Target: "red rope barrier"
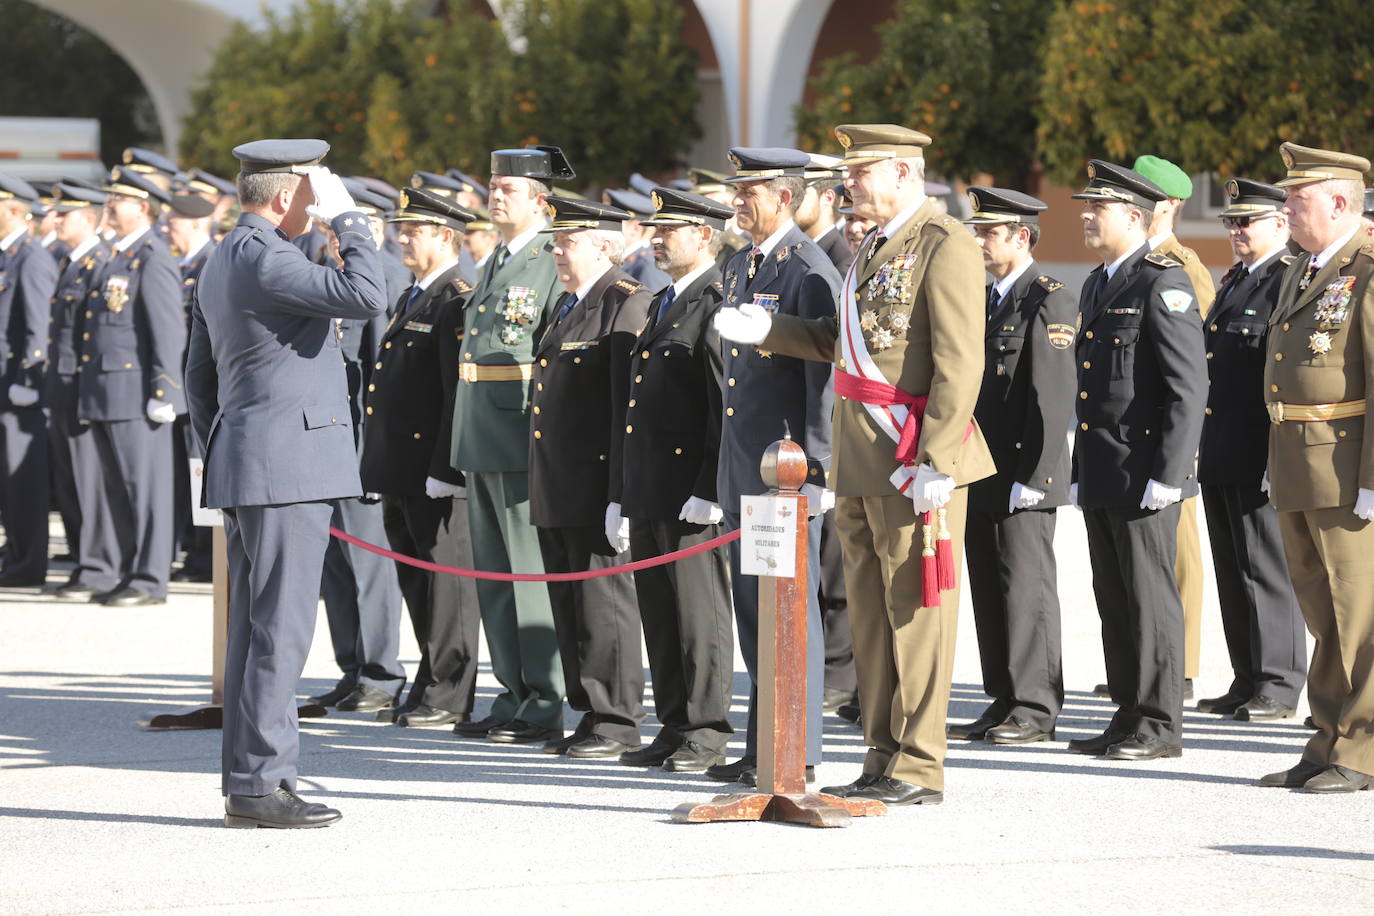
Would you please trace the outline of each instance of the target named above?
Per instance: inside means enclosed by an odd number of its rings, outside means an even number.
[[[582,580],[650,568],[693,556],[737,540],[742,535],[738,529],[699,544],[662,555],[608,568],[566,573],[523,574],[485,571],[446,566],[404,555],[364,541],[331,526],[330,534],[334,537],[373,553],[420,569],[470,578],[512,582],[523,581],[561,582]]]

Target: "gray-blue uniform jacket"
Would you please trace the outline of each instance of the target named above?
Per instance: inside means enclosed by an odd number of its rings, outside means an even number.
[[[361,496],[346,377],[334,318],[368,319],[385,314],[386,302],[381,255],[360,212],[338,216],[331,224],[339,239],[342,270],[313,264],[267,220],[246,212],[219,245],[202,272],[193,309],[186,378],[193,426],[205,458],[204,504],[213,508],[282,504]],[[324,350],[334,350],[334,358],[318,358]]]
[[[86,299],[78,382],[78,415],[82,420],[113,421],[145,418],[149,398],[172,404],[178,413],[186,412],[183,388],[182,358],[186,332],[179,268],[151,227],[122,253],[113,251]]]
[[[41,391],[48,351],[50,301],[57,279],[57,266],[51,255],[26,233],[13,242],[8,250],[0,254],[0,327],[6,336],[4,358],[0,365],[0,406],[9,407],[8,389],[11,383]]]
[[[49,363],[46,374],[43,403],[50,408],[75,409],[77,405],[77,384],[81,350],[81,335],[84,331],[87,293],[97,282],[110,253],[109,245],[99,240],[77,260],[66,263],[59,275],[57,287],[51,301]]]
[[[739,496],[764,494],[759,462],[765,448],[784,435],[784,420],[793,440],[805,450],[810,466],[807,482],[824,487],[831,451],[833,389],[831,364],[775,354],[751,345],[725,342],[722,427],[717,492],[720,505],[731,515],[739,513]],[[751,284],[747,272],[753,245],[743,248],[728,261],[723,277],[727,308],[755,301],[771,311],[812,319],[834,316],[841,279],[830,258],[794,224],[762,262]]]

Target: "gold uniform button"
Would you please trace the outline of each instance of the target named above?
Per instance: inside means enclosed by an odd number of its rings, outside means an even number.
[[[416,440],[420,440],[422,437],[421,433],[417,432],[413,434],[413,438]]]
[[[1288,331],[1290,328],[1290,324],[1287,322],[1285,322],[1282,327],[1283,331]]]
[[[1345,438],[1347,434],[1347,430],[1342,430],[1338,432],[1338,438]]]
[[[651,353],[647,350],[643,350],[641,353],[641,359],[648,359]]]
[[[540,430],[536,430],[532,433],[535,439],[542,439],[542,434]]]
[[[158,388],[155,392],[155,397],[160,398],[164,397],[164,391]]]
[[[1283,357],[1283,353],[1276,353],[1275,356],[1275,360],[1278,361],[1282,361]]]
[[[1270,386],[1271,392],[1276,393],[1280,390],[1278,385],[1274,384]]]
[[[846,361],[841,357],[838,364],[840,369],[846,369]]]
[[[636,406],[636,399],[630,399],[628,403],[628,406],[632,408]]]
[[[1090,330],[1084,333],[1087,339],[1092,339],[1094,336],[1094,332]]]
[[[1121,342],[1120,338],[1113,338],[1114,344],[1119,345]]]
[[[389,341],[384,344],[384,348],[387,349],[391,349],[392,347],[392,342]]]
[[[541,414],[541,408],[537,405],[533,407],[533,413],[537,415]]]
[[[1080,424],[1080,430],[1086,431],[1089,429],[1089,425],[1085,422]]]
[[[475,335],[479,332],[477,328],[472,328],[468,333],[471,335]]]
[[[599,455],[599,460],[604,462],[606,460],[606,456],[604,455]]]
[[[633,426],[631,425],[627,425],[626,428],[626,433],[628,434],[632,434],[633,430]]]
[[[371,415],[375,412],[374,411],[373,407],[369,406],[366,409],[366,413],[367,415]]]
[[[544,387],[541,382],[537,384],[537,391],[543,391]]]
[[[84,332],[82,336],[83,341],[84,340],[89,340],[90,338],[90,333],[88,332]]]
[[[1218,330],[1218,325],[1214,324],[1213,323],[1210,327],[1210,331],[1215,332]]]
[[[665,349],[663,352],[663,357],[668,357],[670,352],[670,351]]]
[[[1212,408],[1208,407],[1209,408],[1205,408],[1205,414],[1209,416],[1213,414],[1213,412]]]
[[[1083,369],[1091,369],[1091,361],[1085,361],[1081,364]]]
[[[375,384],[369,384],[368,389],[369,392],[375,392]]]
[[[1206,353],[1206,359],[1210,360],[1214,358],[1214,353],[1210,351]]]
[[[733,378],[728,379],[728,387],[735,387],[737,381]]]
[[[540,363],[540,367],[547,367],[548,363],[547,358],[541,358]]]
[[[731,351],[731,355],[736,357],[740,354],[738,348],[736,348],[732,347]]]
[[[1086,400],[1088,397],[1088,393],[1085,391],[1081,391],[1079,395],[1080,399]]]
[[[470,360],[473,358],[471,352],[466,352],[468,353],[464,353],[464,359]],[[380,365],[379,363],[379,367],[380,369]]]
[[[636,375],[635,378],[635,383],[639,383],[642,382],[642,375]]]
[[[85,317],[89,319],[93,317],[93,312],[89,310],[85,312]]]
[[[574,361],[573,359],[574,364],[580,364],[581,362],[581,358],[579,357],[574,357]]]
[[[124,365],[124,369],[132,369],[134,365],[130,362],[126,362]]]
[[[479,313],[483,313],[486,311],[486,307],[483,305],[479,305],[478,307],[478,311]]]
[[[674,454],[677,455],[681,455],[683,451],[680,447],[674,449]]]
[[[734,415],[734,411],[732,407],[731,408],[727,408],[726,413],[727,416],[732,416]]]

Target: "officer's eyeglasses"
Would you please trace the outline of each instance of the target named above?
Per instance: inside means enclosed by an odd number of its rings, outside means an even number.
[[[1244,229],[1250,227],[1253,222],[1265,219],[1272,218],[1273,214],[1268,215],[1249,217],[1226,217],[1222,219],[1223,226],[1228,229]]]

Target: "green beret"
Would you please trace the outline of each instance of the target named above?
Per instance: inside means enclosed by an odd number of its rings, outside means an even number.
[[[1136,159],[1133,169],[1155,183],[1171,198],[1185,200],[1191,197],[1193,190],[1191,179],[1183,170],[1170,161],[1151,155],[1143,155]]]

